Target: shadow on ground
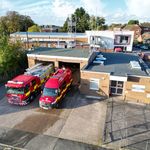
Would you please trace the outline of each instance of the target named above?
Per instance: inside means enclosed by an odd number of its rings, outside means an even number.
[[[46,135],[41,135],[29,132],[13,129],[12,129],[5,128],[0,130],[0,143],[2,143],[6,145],[9,145],[14,147],[27,149],[38,150],[75,150],[105,150],[105,148],[103,148],[96,146],[88,144],[78,142],[64,139],[59,138]]]
[[[121,101],[117,100],[117,97],[113,97],[108,101],[107,106],[107,115],[105,125],[104,140],[105,144],[107,144],[116,147],[120,147],[124,148],[133,149],[133,147],[138,147],[139,150],[143,150],[146,146],[149,150],[150,148],[150,144],[146,144],[149,142],[150,134],[150,107],[147,105],[141,105],[131,104]]]

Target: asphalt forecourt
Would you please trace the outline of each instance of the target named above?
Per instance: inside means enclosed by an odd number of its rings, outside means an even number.
[[[81,95],[77,88],[73,87],[67,94],[60,105],[58,109],[43,110],[42,108],[39,108],[39,102],[38,102],[40,95],[32,102],[25,106],[18,106],[9,104],[6,99],[5,94],[1,94],[0,105],[0,143],[5,146],[6,145],[12,146],[16,148],[37,150],[38,149],[50,149],[54,150],[81,149],[90,149],[99,150],[102,143],[106,112],[107,107],[106,103],[100,100],[93,99],[87,98],[83,95]],[[0,89],[5,92],[3,85]]]
[[[123,101],[122,101],[116,97],[115,97],[108,99],[107,108],[107,113],[105,126],[104,135],[104,143],[108,146],[115,149],[120,149],[120,148],[132,150],[149,150],[150,148],[150,106],[148,105],[144,105],[132,103],[127,103]]]

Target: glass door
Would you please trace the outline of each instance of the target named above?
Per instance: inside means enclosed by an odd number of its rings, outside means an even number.
[[[117,81],[111,80],[110,83],[111,81],[110,86],[110,93],[116,95],[122,95],[123,94],[123,90],[124,82],[122,81]]]

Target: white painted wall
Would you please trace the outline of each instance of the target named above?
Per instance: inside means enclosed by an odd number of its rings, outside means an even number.
[[[129,31],[124,30],[120,31],[113,31],[114,33],[114,35],[130,35],[131,36],[130,43],[130,44],[125,47],[127,47],[127,51],[131,52],[132,50],[134,38],[134,31]]]
[[[90,45],[90,37],[93,36],[100,36],[100,37],[102,40],[103,41],[106,43],[107,43],[107,48],[109,49],[113,49],[114,47],[114,38],[113,31],[106,31],[108,32],[104,31],[86,31],[86,34],[88,38],[88,42]]]
[[[130,44],[128,45],[119,45],[121,46],[125,46],[127,47],[127,51],[132,51],[133,42],[134,38],[134,31],[86,31],[86,34],[88,38],[88,42],[90,45],[90,37],[93,36],[100,36],[102,40],[106,42],[108,47],[108,49],[114,49],[114,41],[115,35],[130,35],[131,37]],[[119,46],[118,44],[117,46]]]

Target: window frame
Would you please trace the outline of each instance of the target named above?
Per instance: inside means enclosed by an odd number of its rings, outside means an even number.
[[[139,85],[133,84],[132,87],[131,91],[134,92],[139,92],[144,93],[146,88],[145,85]]]
[[[24,93],[28,93],[30,90],[30,84],[26,84],[25,88],[24,89]],[[28,87],[28,91],[26,91],[27,89]]]
[[[89,88],[90,90],[94,90],[98,91],[99,89],[100,83],[100,79],[92,78],[90,78],[90,83]],[[93,88],[92,86],[91,88],[91,81],[93,84],[93,82],[97,84],[97,87]]]

